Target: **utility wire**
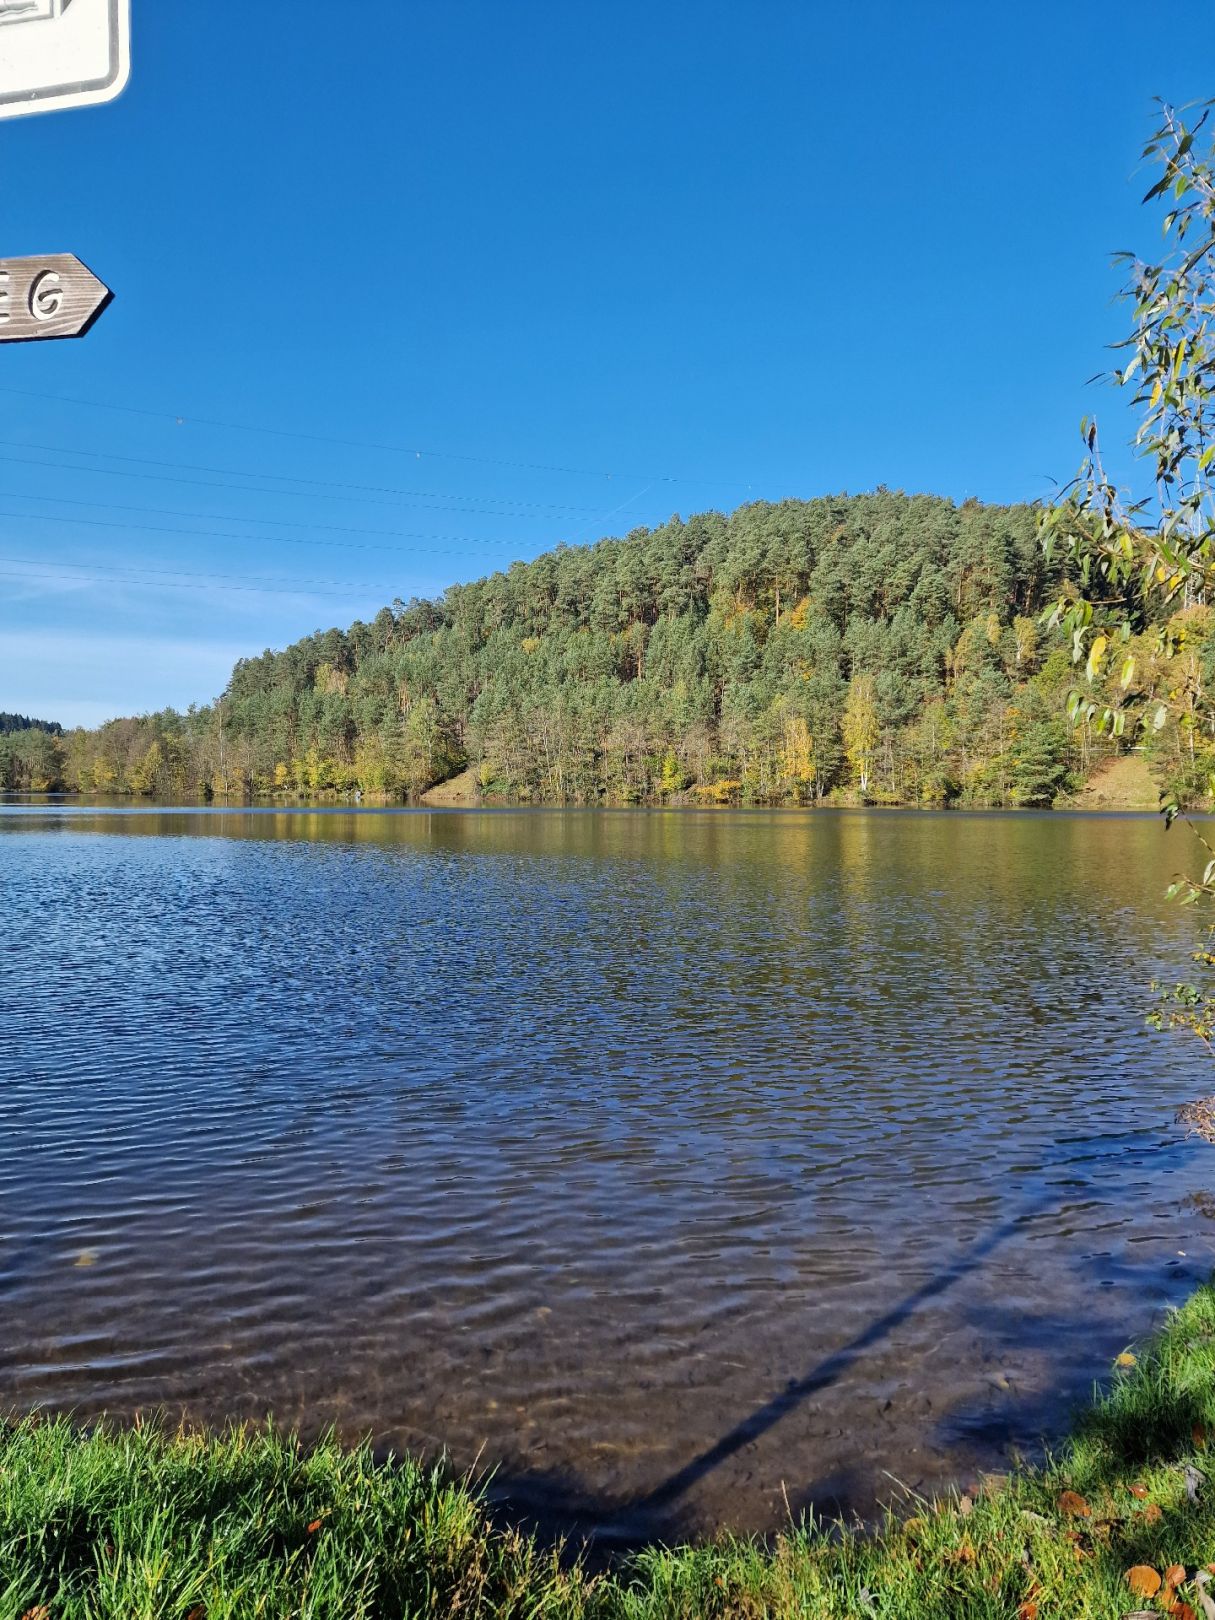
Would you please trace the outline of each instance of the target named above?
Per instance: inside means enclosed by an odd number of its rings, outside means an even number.
[[[246,593],[325,597],[345,599],[363,598],[366,593],[353,591],[304,591],[266,586],[205,583],[205,575],[186,580],[157,579],[152,581],[83,574],[69,576],[40,571],[32,572],[14,569],[0,569],[0,577],[28,580],[43,580],[63,584],[100,584],[113,585],[126,584],[140,589],[216,590]],[[60,567],[73,565],[54,565]]]
[[[205,581],[232,581],[253,586],[257,581],[281,587],[330,586],[346,590],[379,593],[393,588],[378,582],[339,580],[276,575],[270,576],[201,573],[179,569],[160,569],[142,564],[79,563],[68,561],[50,560],[40,557],[0,556],[0,563],[27,564],[36,569],[51,567],[91,572],[101,567],[107,573],[153,575]]]
[[[698,478],[668,474],[656,474],[583,468],[420,448],[397,444],[358,440],[263,425],[235,423],[204,417],[189,416],[176,412],[96,401],[0,385],[0,392],[9,395],[172,422],[179,426],[196,425],[236,432],[396,454],[412,455],[416,457],[605,479],[626,478],[652,484],[682,484],[735,489],[742,487],[742,481]]]
[[[452,492],[438,492],[298,477],[294,475],[212,467],[61,446],[0,440],[7,449],[31,449],[54,455],[84,456],[192,472],[207,472],[223,477],[256,478],[304,484],[310,497],[387,506],[445,501]],[[230,489],[259,494],[302,496],[304,491],[263,489],[259,486],[180,478],[101,467],[76,467],[70,463],[39,461],[5,454],[0,460],[31,466],[116,477],[138,478],[210,488]],[[523,500],[508,496],[464,496],[465,501],[488,503],[542,513],[596,514],[599,507]],[[515,513],[495,512],[485,504],[435,507],[441,509],[474,512],[484,511],[488,515],[511,515]],[[346,491],[361,491],[400,497],[395,500],[372,500]]]
[[[57,523],[119,530],[125,532],[164,534],[186,539],[213,539],[227,541],[248,541],[257,544],[278,543],[393,553],[407,556],[421,554],[455,556],[466,555],[462,550],[445,547],[404,547],[293,536],[228,533],[210,530],[185,530],[162,525],[138,524],[57,514],[0,512],[0,517],[22,522]],[[509,545],[515,542],[439,534],[430,538],[466,541],[474,544]]]
[[[226,523],[253,522],[270,526],[295,528],[318,532],[359,535],[397,539],[414,537],[415,531],[392,531],[354,526],[312,523],[278,518],[260,518],[245,514],[230,517],[220,513],[150,507],[59,496],[48,496],[13,490],[0,490],[0,498],[26,500],[35,502],[158,516],[168,515],[191,520]],[[518,542],[485,537],[454,536],[425,532],[415,536],[428,539],[450,538],[473,544],[504,545]]]

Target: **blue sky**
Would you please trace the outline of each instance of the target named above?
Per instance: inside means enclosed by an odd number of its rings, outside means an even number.
[[[488,0],[269,0],[258,6],[133,0],[133,74],[116,105],[0,122],[0,256],[74,250],[116,290],[117,300],[84,341],[0,346],[0,707],[73,723],[213,698],[236,658],[567,543],[740,501],[890,486],[1003,501],[1038,496],[1075,469],[1080,415],[1099,408],[1113,444],[1128,436],[1116,402],[1085,386],[1123,326],[1109,252],[1156,241],[1136,157],[1152,125],[1152,98],[1211,95],[1209,4],[1177,0],[1169,28],[1193,49],[1151,51],[1142,6],[1104,0],[982,5],[755,0],[581,4]]]

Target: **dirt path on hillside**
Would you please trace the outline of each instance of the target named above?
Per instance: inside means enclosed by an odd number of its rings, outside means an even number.
[[[1081,791],[1070,801],[1076,808],[1119,810],[1157,810],[1161,796],[1142,755],[1131,754],[1112,760],[1093,776]]]
[[[481,800],[476,770],[472,767],[433,787],[420,797],[420,803],[437,808],[470,807],[480,804]]]

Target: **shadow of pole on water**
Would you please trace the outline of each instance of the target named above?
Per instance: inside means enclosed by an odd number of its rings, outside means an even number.
[[[668,1511],[715,1469],[776,1426],[799,1405],[838,1381],[861,1357],[904,1322],[923,1304],[941,1295],[981,1265],[1011,1235],[1040,1212],[1041,1202],[1002,1222],[948,1266],[908,1294],[846,1344],[832,1352],[743,1419],[701,1453],[649,1491],[615,1507],[586,1500],[565,1480],[555,1492],[554,1481],[539,1478],[499,1480],[498,1506],[517,1521],[562,1539],[571,1533],[591,1567],[657,1542],[680,1538],[679,1520]]]
[[[1039,1211],[1024,1211],[997,1226],[962,1256],[898,1302],[845,1345],[839,1347],[742,1420],[708,1448],[631,1505],[635,1513],[644,1513],[667,1508],[723,1462],[771,1429],[800,1404],[838,1381],[862,1356],[904,1322],[924,1303],[941,1295],[981,1265],[999,1245]]]
[[[630,1502],[629,1515],[639,1520],[669,1508],[714,1469],[773,1428],[798,1406],[835,1383],[865,1354],[911,1317],[922,1305],[942,1295],[981,1266],[1002,1243],[1057,1202],[1059,1187],[1051,1185],[990,1231],[955,1260],[876,1319],[850,1341],[836,1349],[747,1416],[713,1444],[644,1495]],[[1055,1161],[1045,1168],[1049,1175],[1075,1165],[1107,1159],[1128,1149],[1111,1147]],[[1144,1144],[1141,1133],[1121,1133],[1119,1139],[1134,1138],[1140,1151],[1166,1150],[1180,1145],[1175,1137]]]

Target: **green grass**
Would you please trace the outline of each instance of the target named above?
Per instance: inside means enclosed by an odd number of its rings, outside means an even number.
[[[1133,1610],[1205,1613],[1194,1574],[1215,1559],[1215,1457],[1205,1449],[1208,1431],[1215,1447],[1215,1289],[1207,1285],[1169,1319],[1163,1331],[1099,1398],[1061,1454],[1041,1469],[1024,1469],[970,1497],[916,1505],[869,1537],[830,1526],[801,1525],[765,1544],[729,1539],[707,1546],[647,1551],[611,1574],[592,1574],[518,1533],[493,1527],[476,1493],[444,1472],[408,1461],[377,1462],[366,1447],[350,1449],[328,1440],[309,1447],[266,1430],[203,1434],[148,1427],[86,1431],[62,1419],[16,1421],[0,1434],[0,1620],[245,1620],[291,1616],[301,1620],[401,1620],[407,1616],[547,1616],[610,1620],[714,1616],[820,1617],[824,1620],[1118,1620]],[[1134,1565],[1164,1573],[1180,1564],[1187,1580],[1177,1590],[1136,1597],[1125,1576]]]

